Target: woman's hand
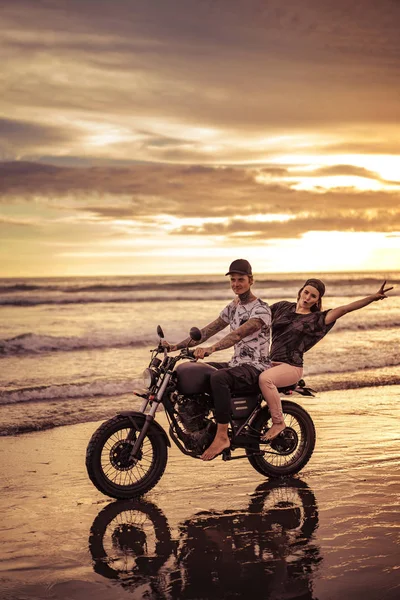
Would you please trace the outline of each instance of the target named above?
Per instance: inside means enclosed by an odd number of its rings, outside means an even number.
[[[382,300],[386,298],[387,298],[387,292],[393,289],[393,286],[385,289],[386,281],[386,279],[381,286],[376,294],[374,294],[374,301]]]

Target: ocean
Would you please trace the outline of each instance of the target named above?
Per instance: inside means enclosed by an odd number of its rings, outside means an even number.
[[[120,409],[136,409],[141,402],[132,392],[141,385],[140,375],[148,363],[151,349],[157,345],[156,327],[160,323],[169,342],[177,342],[186,337],[191,326],[202,327],[217,317],[224,306],[231,301],[233,294],[225,276],[163,276],[147,277],[92,277],[0,279],[0,435],[10,435],[63,425],[108,418]],[[317,391],[400,384],[400,272],[390,273],[361,273],[319,274],[328,287],[322,308],[333,308],[377,291],[384,278],[395,287],[387,300],[376,302],[361,310],[347,315],[338,321],[330,333],[305,356],[304,377],[308,385]],[[306,276],[299,274],[264,275],[257,276],[253,289],[255,294],[270,304],[282,300],[294,301]],[[213,360],[228,360],[232,351],[227,350],[213,355]]]

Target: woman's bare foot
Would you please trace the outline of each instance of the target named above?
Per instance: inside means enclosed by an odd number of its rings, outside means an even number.
[[[265,435],[261,437],[261,441],[267,442],[271,441],[277,437],[286,427],[285,423],[283,422],[281,423],[276,423],[272,425],[272,426]]]
[[[211,460],[217,456],[217,455],[222,453],[222,451],[230,447],[230,441],[228,436],[221,436],[217,435],[211,444],[204,452],[201,456],[201,459],[205,461]]]

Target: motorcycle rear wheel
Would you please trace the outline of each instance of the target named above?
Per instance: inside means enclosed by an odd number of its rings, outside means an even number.
[[[144,440],[137,460],[130,459],[129,455],[137,436],[137,432],[133,430],[131,421],[126,416],[118,415],[103,424],[96,430],[88,444],[86,455],[86,466],[89,477],[97,489],[107,496],[119,499],[128,499],[140,497],[155,486],[164,473],[168,457],[167,446],[163,437],[160,433],[150,428]]]
[[[286,429],[268,445],[260,441],[259,445],[246,451],[249,462],[258,472],[268,477],[277,477],[288,476],[298,473],[309,461],[315,448],[316,434],[313,422],[307,411],[296,403],[289,401],[283,401],[282,406]],[[269,412],[265,407],[253,424],[253,428],[259,432],[261,438],[268,430],[272,424]],[[253,454],[258,450],[266,451],[264,455]]]

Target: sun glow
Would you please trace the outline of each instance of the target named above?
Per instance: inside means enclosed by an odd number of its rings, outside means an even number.
[[[382,270],[383,265],[388,270],[398,270],[400,263],[400,236],[390,237],[382,233],[367,232],[313,231],[305,234],[299,239],[273,240],[269,245],[267,256],[272,257],[275,271],[283,271],[302,272],[306,270],[312,272],[353,271]]]
[[[279,213],[275,214],[268,213],[264,214],[256,214],[248,216],[240,217],[234,217],[248,222],[265,222],[263,223],[272,222],[287,222],[292,219],[296,218],[295,215],[283,214],[284,213],[279,214]]]
[[[83,134],[82,143],[84,146],[86,145],[92,149],[97,147],[101,148],[116,144],[131,142],[140,140],[144,136],[137,133],[131,129],[114,123],[102,123],[75,119],[75,125],[82,129]]]
[[[113,144],[120,143],[129,139],[130,141],[131,136],[124,135],[120,130],[111,128],[110,130],[106,131],[96,134],[87,136],[86,143],[91,146],[107,146]]]
[[[292,189],[318,192],[338,188],[354,188],[361,191],[400,190],[400,185],[389,185],[369,178],[351,175],[334,175],[336,176],[314,177],[303,177],[299,182],[299,177],[293,178],[293,180],[286,178],[286,181],[293,181]]]
[[[276,164],[296,165],[294,168],[298,171],[298,165],[303,165],[302,169],[309,171],[323,167],[333,167],[339,165],[353,166],[366,169],[376,174],[380,179],[382,189],[389,188],[391,184],[395,184],[396,188],[400,187],[400,155],[372,154],[334,154],[307,155],[303,154],[288,154],[275,157],[269,162]],[[372,186],[373,180],[369,180]]]

